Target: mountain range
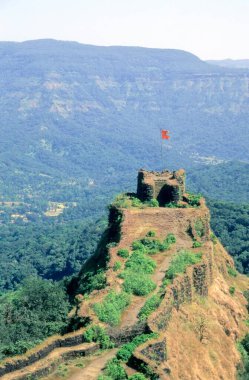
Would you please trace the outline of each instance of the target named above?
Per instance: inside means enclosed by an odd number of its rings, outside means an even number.
[[[172,49],[154,49],[130,47],[102,47],[52,40],[37,40],[20,43],[0,42],[0,135],[0,179],[1,199],[39,198],[51,200],[73,200],[81,198],[88,191],[115,189],[128,189],[136,171],[140,167],[155,169],[198,166],[202,164],[214,164],[231,160],[249,162],[249,152],[247,142],[249,138],[248,119],[248,89],[249,69],[225,68],[202,61],[191,53]],[[161,147],[160,132],[162,128],[170,131],[170,140]]]

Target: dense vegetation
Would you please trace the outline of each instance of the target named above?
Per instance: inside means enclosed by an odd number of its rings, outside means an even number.
[[[113,291],[111,291],[105,298],[103,302],[94,304],[93,308],[100,321],[110,324],[112,326],[118,325],[120,321],[123,310],[128,306],[130,301],[130,297],[127,293],[123,292],[118,293]]]
[[[194,253],[190,251],[182,250],[181,250],[174,256],[170,263],[170,265],[166,273],[165,280],[169,280],[171,283],[175,277],[179,274],[185,272],[186,268],[190,265],[192,265],[197,263],[201,260],[202,254],[200,253]]]
[[[213,230],[227,249],[229,253],[233,256],[236,265],[239,271],[244,273],[249,274],[249,204],[239,205],[234,203],[209,201],[209,204],[211,212],[211,226]]]
[[[149,231],[146,237],[140,240],[137,240],[132,243],[132,254],[128,258],[125,263],[125,270],[118,275],[124,280],[123,285],[123,289],[128,293],[138,296],[145,296],[152,292],[156,288],[156,284],[152,281],[151,276],[154,272],[156,265],[155,261],[151,258],[149,256],[166,250],[170,248],[171,244],[175,243],[176,240],[174,234],[168,234],[166,238],[162,241],[155,239],[153,231]]]
[[[64,290],[59,283],[54,283],[50,281],[33,277],[26,279],[23,285],[14,293],[9,293],[0,297],[0,359],[7,356],[23,353],[29,348],[40,342],[49,336],[57,333],[61,333],[65,330],[68,323],[68,319],[67,315],[69,310],[69,304]]]
[[[65,223],[55,223],[51,224],[45,223],[31,223],[21,226],[13,224],[8,224],[1,226],[0,245],[0,291],[15,289],[16,285],[28,276],[33,275],[38,275],[44,278],[58,280],[71,275],[80,270],[83,263],[94,251],[106,224],[105,221],[86,220],[77,222]]]
[[[187,173],[187,180],[188,186],[195,192],[199,193],[208,198],[224,201],[230,201],[236,203],[249,203],[249,164],[241,162],[228,162],[217,165],[209,165],[189,170]]]

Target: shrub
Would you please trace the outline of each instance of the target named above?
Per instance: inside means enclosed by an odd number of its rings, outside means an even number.
[[[228,269],[228,274],[233,277],[237,277],[237,272],[233,267],[229,266],[228,265],[227,271]]]
[[[130,342],[122,346],[120,350],[118,351],[116,355],[118,359],[124,362],[128,362],[128,361],[130,358],[136,347],[136,345],[134,343]]]
[[[203,237],[205,233],[205,227],[203,221],[201,219],[197,219],[194,226],[195,228],[196,233],[198,236],[199,237]]]
[[[133,251],[137,250],[142,252],[147,253],[147,249],[146,248],[142,243],[141,241],[137,240],[135,240],[132,244],[132,249]]]
[[[200,195],[202,194],[196,194],[188,193],[188,197],[187,200],[189,205],[193,207],[197,207],[200,206],[200,200],[202,196]]]
[[[171,208],[185,208],[192,207],[188,204],[182,203],[172,202],[168,202],[170,203],[166,203],[164,206],[164,207]]]
[[[91,272],[87,272],[82,275],[80,279],[79,292],[80,293],[85,295],[90,293],[94,290],[98,290],[102,289],[106,287],[106,274],[103,270],[99,270],[95,273]]]
[[[193,248],[197,248],[202,247],[203,243],[198,241],[194,241],[192,247]]]
[[[104,370],[104,374],[107,376],[108,376],[113,380],[120,380],[127,379],[127,377],[126,373],[124,369],[117,358],[113,358],[107,362],[107,364]]]
[[[247,333],[240,343],[239,341],[237,346],[238,350],[240,353],[242,361],[242,365],[238,372],[238,379],[244,380],[248,379],[249,369],[249,334]]]
[[[144,238],[140,240],[140,241],[145,248],[146,252],[149,254],[153,254],[158,252],[159,251],[163,251],[164,249],[164,245],[159,241],[161,240],[155,239],[151,239],[147,237]]]
[[[160,295],[156,294],[156,295],[151,296],[145,303],[143,307],[141,309],[138,315],[139,319],[142,321],[146,320],[150,314],[158,308],[160,304],[162,299],[161,299]]]
[[[138,198],[134,197],[132,197],[131,200],[131,206],[133,207],[137,207],[141,208],[143,204]]]
[[[166,243],[171,244],[176,243],[176,237],[173,235],[175,234],[169,233],[164,241]]]
[[[151,230],[147,232],[149,233],[146,234],[146,237],[155,237],[156,235],[155,231]]]
[[[146,378],[143,374],[139,373],[135,373],[137,374],[134,374],[128,377],[128,380],[146,380]]]
[[[180,273],[184,273],[186,269],[189,265],[192,265],[197,263],[201,260],[202,254],[200,253],[195,254],[195,253],[189,251],[183,250],[181,250],[172,260],[166,274],[165,278],[171,280],[172,280]]]
[[[143,203],[136,197],[129,194],[124,193],[122,194],[117,195],[112,204],[114,206],[121,208],[127,208],[136,207],[141,208],[143,207]]]
[[[90,291],[93,290],[99,290],[105,288],[106,284],[106,275],[104,271],[102,270],[100,270],[91,278],[90,283]]]
[[[115,346],[114,345],[111,341],[109,336],[106,331],[103,327],[96,325],[94,325],[90,327],[84,332],[83,337],[86,342],[99,342],[100,346],[100,348],[105,349],[111,348]]]
[[[176,242],[176,237],[172,234],[168,234],[166,238],[165,238],[162,243],[160,240],[156,239],[152,239],[148,236],[142,239],[133,242],[132,247],[133,251],[141,251],[141,252],[150,254],[150,255],[158,253],[159,251],[163,251],[169,249],[170,245]]]
[[[135,337],[132,341],[128,343],[123,345],[119,351],[117,352],[116,357],[120,360],[127,363],[130,358],[135,349],[135,348],[151,339],[156,338],[159,336],[155,333],[150,333],[152,334],[142,334]]]
[[[125,268],[135,272],[138,273],[142,273],[151,274],[155,271],[156,265],[155,261],[148,257],[146,255],[139,251],[135,251],[130,257],[125,264]]]
[[[118,293],[113,291],[111,291],[105,298],[102,303],[98,303],[93,305],[93,308],[100,321],[105,322],[112,326],[118,325],[120,321],[122,311],[128,306],[130,301],[130,297],[127,293],[123,292]]]
[[[217,238],[213,232],[211,232],[210,237],[210,238],[213,243],[213,244],[217,244],[218,239]]]
[[[117,260],[114,264],[113,269],[115,271],[117,271],[121,269],[122,267],[122,263],[118,261]]]
[[[233,295],[235,294],[235,287],[234,286],[230,286],[229,291],[230,294]]]
[[[132,341],[136,346],[137,347],[142,344],[146,342],[151,339],[158,338],[158,334],[156,333],[152,333],[148,334],[142,334],[135,337]]]
[[[171,208],[178,208],[178,204],[175,202],[169,202],[167,203],[166,203],[164,207]]]
[[[162,284],[162,288],[164,288],[171,284],[172,282],[172,280],[165,278],[164,279]]]
[[[149,201],[145,203],[150,207],[159,207],[159,203],[157,199],[154,198]]]
[[[123,288],[127,293],[131,293],[138,296],[143,296],[147,295],[151,292],[156,288],[156,284],[150,279],[149,275],[141,273],[138,274],[138,273],[130,271],[126,271],[123,273],[124,279]]]
[[[112,204],[114,206],[122,208],[127,208],[131,207],[131,201],[127,194],[123,193],[118,195],[117,195]]]
[[[119,249],[117,253],[117,255],[123,258],[127,258],[129,257],[129,253],[128,249]]]

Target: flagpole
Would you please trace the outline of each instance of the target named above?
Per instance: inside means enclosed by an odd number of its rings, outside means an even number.
[[[163,167],[163,144],[162,133],[162,129],[160,129],[160,133],[161,147],[161,159],[162,169]]]

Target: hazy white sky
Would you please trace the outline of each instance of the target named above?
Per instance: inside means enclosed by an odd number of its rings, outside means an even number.
[[[20,41],[43,38],[49,38],[78,41],[82,43],[100,45],[124,45],[183,49],[191,52],[203,59],[240,58],[249,58],[249,45],[247,39],[249,35],[249,0],[0,0],[0,41]]]

